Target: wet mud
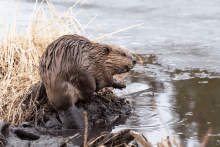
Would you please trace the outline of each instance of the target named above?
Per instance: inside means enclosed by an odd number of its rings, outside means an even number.
[[[82,145],[84,138],[84,129],[82,130],[65,129],[60,120],[58,114],[52,107],[49,103],[47,99],[46,92],[44,86],[40,83],[33,88],[33,93],[29,94],[27,99],[24,104],[31,100],[36,99],[38,104],[37,107],[39,113],[37,115],[33,113],[32,117],[28,118],[27,121],[22,123],[18,126],[11,126],[10,123],[4,122],[0,122],[0,140],[1,146],[17,146],[19,143],[19,146],[29,146],[33,147],[38,146],[60,146],[61,142],[65,141],[67,137],[72,136],[78,133],[80,134],[80,137],[75,138],[74,141],[67,142],[66,146],[71,146],[75,145],[78,146]],[[90,99],[85,101],[81,100],[76,103],[77,108],[82,112],[87,111],[88,124],[89,128],[88,133],[88,140],[95,138],[101,134],[101,132],[105,131],[110,132],[114,125],[124,124],[127,118],[131,112],[131,107],[129,102],[124,98],[117,97],[110,89],[106,88],[103,90],[93,94]]]

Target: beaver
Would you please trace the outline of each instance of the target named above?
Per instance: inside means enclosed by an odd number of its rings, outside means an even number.
[[[40,78],[46,89],[47,94],[49,101],[53,107],[61,116],[61,120],[67,128],[77,128],[84,129],[83,116],[76,107],[75,104],[79,99],[90,99],[92,93],[102,89],[106,87],[111,87],[121,89],[126,87],[125,85],[113,78],[114,75],[128,72],[135,66],[136,62],[136,58],[130,53],[126,50],[116,46],[110,45],[105,44],[95,43],[82,36],[74,34],[62,36],[56,40],[49,44],[46,50],[43,54],[40,60],[39,67]]]

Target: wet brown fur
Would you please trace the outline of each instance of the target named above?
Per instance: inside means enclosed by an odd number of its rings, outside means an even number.
[[[78,35],[64,35],[53,42],[48,46],[44,54],[42,55],[39,66],[40,77],[46,88],[47,94],[50,102],[55,109],[59,112],[67,109],[78,101],[78,99],[85,98],[90,98],[91,94],[95,91],[97,91],[105,87],[108,87],[116,85],[113,79],[113,75],[127,72],[134,67],[136,60],[129,52],[124,49],[117,47],[104,44],[95,43],[90,41],[86,38]]]

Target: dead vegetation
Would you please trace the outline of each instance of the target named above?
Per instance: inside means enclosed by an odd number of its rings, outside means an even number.
[[[36,107],[36,102],[33,100],[25,104],[24,103],[27,99],[27,95],[31,90],[35,84],[39,82],[38,67],[38,61],[48,45],[53,41],[59,37],[66,34],[78,34],[85,33],[86,35],[85,29],[77,17],[78,14],[81,13],[85,14],[88,18],[88,23],[92,22],[95,27],[98,28],[92,20],[88,15],[85,10],[81,10],[74,14],[73,9],[80,1],[80,0],[67,11],[61,15],[58,15],[58,13],[52,4],[50,0],[44,0],[39,7],[36,7],[40,4],[36,2],[35,7],[31,15],[26,34],[17,31],[16,24],[16,18],[11,26],[6,28],[5,26],[9,26],[4,23],[3,26],[3,34],[0,43],[0,92],[0,121],[11,122],[12,125],[17,125],[22,122],[29,118],[32,113],[38,113]],[[44,1],[49,8],[49,16],[46,15],[42,5]],[[132,27],[128,27],[128,28],[114,32],[110,34],[105,35],[99,30],[107,40],[107,36],[130,28]],[[19,0],[17,10],[17,17],[19,9],[20,2]],[[92,37],[94,41],[99,41],[100,37],[96,39]],[[90,35],[85,37],[91,37]]]

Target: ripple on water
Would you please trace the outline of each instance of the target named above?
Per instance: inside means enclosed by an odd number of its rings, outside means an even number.
[[[125,93],[122,97],[125,97],[131,100],[132,109],[133,109],[131,116],[127,121],[125,125],[116,126],[113,132],[116,131],[123,129],[131,129],[143,134],[151,139],[152,142],[161,141],[161,138],[163,138],[168,134],[166,130],[173,130],[172,127],[175,124],[179,121],[174,112],[175,107],[174,106],[170,104],[170,96],[172,93],[172,86],[171,84],[166,82],[161,85],[161,82],[157,83],[157,82],[152,85],[152,82],[156,79],[147,79],[150,80],[154,80],[150,82],[145,79],[146,80],[141,82],[145,83],[149,83],[147,84],[137,83],[138,82],[132,83],[127,86],[128,88]],[[154,110],[154,107],[152,106],[151,99],[155,99],[157,107],[157,110]],[[153,135],[149,135],[149,134],[149,133]],[[160,138],[159,140],[156,139]],[[153,88],[158,88],[156,89]],[[145,90],[147,89],[148,91]],[[159,91],[157,92],[154,91]]]

